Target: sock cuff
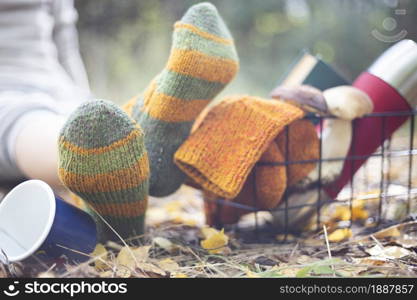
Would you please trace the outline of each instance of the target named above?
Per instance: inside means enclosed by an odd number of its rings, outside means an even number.
[[[240,217],[256,210],[269,210],[277,206],[281,201],[287,186],[286,167],[284,164],[284,159],[275,141],[272,141],[248,176],[240,192],[234,199],[230,199],[227,203],[216,202],[216,196],[206,191],[204,193],[206,222],[212,226],[220,224],[234,224],[238,222]],[[268,165],[263,165],[258,163],[271,163]],[[274,163],[281,163],[281,165],[271,165]]]
[[[175,154],[175,162],[179,168],[204,189],[224,198],[231,199],[237,196],[254,165],[260,158],[274,138],[283,130],[285,126],[302,117],[304,113],[297,107],[276,101],[270,101],[255,97],[245,96],[238,96],[225,99],[202,114],[203,118],[198,120],[193,132]]]

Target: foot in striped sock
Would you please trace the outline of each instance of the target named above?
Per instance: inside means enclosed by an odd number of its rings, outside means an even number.
[[[62,129],[59,141],[59,175],[63,183],[73,192],[89,203],[123,238],[129,238],[142,234],[144,229],[144,217],[147,206],[149,168],[148,159],[144,144],[143,134],[138,124],[119,108],[110,102],[101,100],[95,100],[82,105],[72,114]],[[112,234],[108,234],[100,239],[109,239]]]
[[[150,195],[158,197],[169,195],[177,190],[185,179],[185,175],[174,165],[173,160],[174,153],[188,136],[193,122],[197,116],[210,101],[233,79],[238,69],[238,58],[232,38],[226,26],[213,5],[209,3],[202,3],[193,6],[188,10],[181,20],[175,24],[175,30],[173,36],[173,44],[168,62],[165,68],[153,81],[146,90],[143,97],[134,98],[123,107],[142,127],[145,133],[145,144],[149,154],[151,174],[150,181]]]

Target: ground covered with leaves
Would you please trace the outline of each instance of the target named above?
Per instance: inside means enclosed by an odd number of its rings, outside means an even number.
[[[204,226],[204,218],[202,212],[202,202],[193,189],[183,189],[176,197],[164,200],[151,199],[151,206],[148,213],[148,229],[146,234],[136,239],[137,246],[128,246],[122,242],[116,243],[98,244],[94,253],[88,255],[89,261],[75,265],[66,261],[65,257],[52,261],[47,261],[38,257],[32,257],[24,262],[0,265],[0,277],[135,277],[184,278],[203,277],[207,278],[226,277],[248,277],[252,278],[277,277],[417,277],[417,222],[412,220],[384,228],[380,227],[369,227],[368,208],[362,200],[355,201],[350,209],[340,204],[327,210],[329,216],[323,224],[322,230],[310,231],[302,236],[282,235],[255,231],[248,226],[244,229],[218,230]],[[342,224],[352,217],[360,226],[347,227]]]

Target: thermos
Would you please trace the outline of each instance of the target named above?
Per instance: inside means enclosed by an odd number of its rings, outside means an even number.
[[[417,44],[411,40],[404,40],[399,42],[384,52],[372,65],[366,72],[364,72],[354,81],[353,86],[363,91],[369,95],[374,105],[373,116],[363,118],[355,120],[352,125],[353,132],[352,141],[349,152],[346,158],[342,172],[339,178],[333,183],[325,189],[328,195],[332,198],[336,198],[338,194],[367,159],[371,155],[400,127],[409,119],[411,115],[410,111],[415,108],[417,101]]]

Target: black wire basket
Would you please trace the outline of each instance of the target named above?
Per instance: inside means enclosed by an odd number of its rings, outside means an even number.
[[[381,145],[376,152],[369,155],[353,155],[328,159],[322,158],[322,143],[320,138],[319,155],[318,160],[292,161],[288,160],[289,138],[289,127],[285,127],[286,141],[286,156],[285,163],[257,163],[264,165],[273,165],[307,164],[316,163],[318,171],[318,180],[306,190],[302,191],[289,187],[285,192],[283,198],[277,207],[269,211],[257,209],[257,200],[256,185],[253,190],[253,205],[245,205],[222,199],[212,199],[204,201],[215,201],[218,210],[228,206],[247,211],[248,215],[244,217],[247,222],[240,222],[229,227],[237,233],[251,233],[250,240],[279,241],[286,241],[289,234],[298,234],[303,231],[298,226],[294,226],[294,212],[304,211],[299,218],[304,222],[308,221],[308,230],[321,230],[329,217],[324,209],[329,209],[332,205],[347,206],[350,212],[350,218],[343,220],[342,226],[350,228],[356,224],[365,225],[367,231],[395,224],[414,217],[417,212],[417,172],[414,168],[417,163],[412,161],[417,158],[417,147],[415,143],[415,121],[417,114],[416,110],[405,112],[375,113],[366,115],[362,118],[379,118],[382,124],[380,133]],[[321,169],[323,164],[331,161],[351,162],[350,181],[335,198],[328,196],[325,191],[326,186],[322,181]],[[386,125],[390,118],[397,118],[406,116],[410,120],[391,136],[386,135]],[[356,221],[353,213],[355,201],[360,201],[369,207],[367,219],[360,222]],[[295,193],[301,195],[306,192],[317,195],[311,201],[292,201],[292,197]],[[314,118],[314,122],[320,124],[326,119],[335,117],[325,116],[308,116],[305,118]],[[355,163],[365,161],[357,172],[353,170]],[[283,236],[281,240],[271,239],[270,234]],[[352,132],[355,133],[356,119],[352,123]],[[214,225],[219,228],[226,226],[218,222]],[[352,138],[351,150],[355,148],[354,138]],[[323,126],[318,126],[320,134],[322,136]]]

